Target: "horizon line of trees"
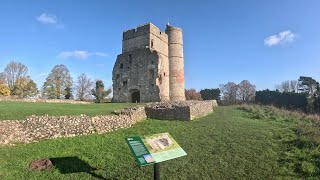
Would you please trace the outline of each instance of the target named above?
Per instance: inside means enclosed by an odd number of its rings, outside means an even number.
[[[218,88],[212,89],[214,88],[208,89],[209,88],[201,89],[199,92],[192,88],[190,89],[185,89],[185,92],[186,100],[220,100],[221,93],[219,88]]]
[[[201,89],[199,92],[194,89],[185,89],[186,100],[209,100],[216,99],[222,105],[230,105],[246,103],[251,103],[267,105],[273,105],[279,107],[302,110],[309,113],[320,113],[320,83],[311,77],[305,76],[300,76],[298,80],[290,80],[284,81],[279,84],[275,85],[275,90],[264,90],[256,91],[256,86],[252,84],[247,80],[243,80],[238,84],[231,82],[219,85],[219,88]],[[69,70],[66,66],[62,64],[54,66],[42,86],[41,90],[38,90],[36,83],[31,78],[28,74],[28,67],[20,62],[11,61],[0,74],[0,96],[10,96],[20,98],[33,98],[62,99],[77,99],[81,101],[95,99],[96,102],[103,102],[106,97],[112,93],[111,88],[105,89],[103,82],[99,80],[94,81],[83,73],[78,76],[76,82],[74,83]]]
[[[269,89],[258,91],[256,93],[256,97],[255,101],[257,104],[268,105],[273,105],[277,107],[291,109],[299,110],[303,111],[307,113],[320,113],[320,89],[319,84],[316,80],[311,77],[305,76],[300,76],[298,80],[284,81],[280,84],[275,86],[277,90],[269,90]]]
[[[215,89],[220,94],[215,96],[211,99],[217,99],[220,106],[221,105],[233,105],[247,103],[266,105],[272,105],[277,107],[290,109],[295,110],[301,110],[307,113],[320,113],[320,87],[319,83],[311,77],[305,76],[301,76],[296,80],[287,80],[275,85],[275,90],[270,90],[268,89],[256,91],[256,86],[252,84],[247,80],[244,80],[237,84],[233,82],[229,82],[225,84],[221,84],[219,88]],[[199,92],[194,89],[186,89],[186,99],[193,99],[200,100],[205,99],[203,95],[203,89]]]
[[[220,105],[231,105],[245,103],[250,103],[254,102],[254,99],[256,90],[256,86],[252,84],[248,80],[244,80],[237,84],[233,82],[229,82],[225,84],[220,84],[220,88],[202,89],[199,92],[192,88],[190,89],[186,89],[185,91],[186,99],[189,100],[216,100],[218,101]]]
[[[40,91],[35,83],[28,74],[28,67],[20,62],[11,61],[4,69],[3,72],[0,72],[0,96],[9,96],[19,98],[36,98],[59,99],[76,99],[81,101],[95,99],[95,101],[99,103],[104,101],[104,99],[110,95],[113,89],[109,88],[105,89],[104,85],[102,80],[96,80],[94,81],[85,74],[83,73],[78,76],[76,83],[74,83],[69,70],[66,66],[62,64],[54,66],[49,74],[46,79]]]

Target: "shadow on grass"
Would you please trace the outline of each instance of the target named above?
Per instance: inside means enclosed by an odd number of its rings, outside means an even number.
[[[93,172],[98,169],[94,167],[92,167],[87,163],[75,156],[73,157],[64,157],[50,158],[51,162],[53,163],[54,167],[58,169],[61,174],[65,174],[76,173],[84,172],[89,174],[96,178],[101,179],[107,179],[102,176],[95,173]]]

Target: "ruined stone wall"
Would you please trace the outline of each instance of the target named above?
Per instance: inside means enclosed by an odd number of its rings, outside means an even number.
[[[150,30],[150,38],[149,36],[150,42],[150,46],[151,50],[156,51],[157,51],[159,55],[158,66],[158,70],[157,75],[156,84],[159,88],[160,101],[162,102],[166,101],[170,101],[170,96],[169,79],[170,73],[169,69],[168,48],[168,36],[158,28],[152,24],[151,23]]]
[[[112,131],[123,128],[129,128],[134,124],[144,119],[148,118],[170,120],[190,120],[204,116],[212,112],[213,108],[216,104],[216,101],[184,101],[180,102],[172,102],[150,103],[145,105],[141,105],[129,108],[114,111],[114,115],[103,115],[91,117],[85,115],[75,116],[30,116],[25,119],[20,121],[14,120],[10,120],[0,121],[0,145],[11,145],[15,143],[29,143],[39,141],[44,139],[48,139],[64,137],[70,137],[90,134],[95,133],[99,133],[99,134]]]
[[[213,107],[219,106],[218,105],[217,100],[211,100]]]
[[[144,106],[137,106],[135,107],[129,108],[118,111],[116,115],[106,115],[91,117],[85,115],[75,116],[30,116],[21,121],[15,120],[0,121],[0,145],[8,145],[16,143],[29,143],[39,141],[45,139],[50,139],[64,137],[71,137],[90,134],[97,132],[98,133],[103,133],[108,132],[122,128],[129,128],[134,124],[146,118]]]
[[[201,117],[205,116],[212,112],[214,106],[213,101],[200,101],[200,104],[199,101],[195,101],[189,106],[190,110],[190,120],[192,120]]]
[[[189,107],[185,106],[182,106],[178,104],[164,103],[158,103],[154,104],[148,104],[146,107],[146,111],[148,118],[154,119],[167,120],[190,120],[190,111]]]
[[[160,80],[162,72],[162,66],[159,66],[160,54],[156,51],[152,51],[149,49],[140,49],[142,50],[124,53],[119,55],[114,66],[112,75],[113,85],[113,102],[131,102],[132,98],[132,93],[136,91],[140,91],[140,101],[145,102],[160,101],[170,96],[163,92],[159,92],[162,90],[161,83],[167,81],[164,79]],[[131,55],[131,61],[130,63],[129,56]]]
[[[196,118],[202,117],[207,115],[213,111],[214,104],[213,102],[215,101],[177,101],[175,102],[169,102],[149,103],[147,104],[145,110],[146,108],[146,113],[148,118],[167,120],[192,120]]]
[[[90,102],[80,101],[64,99],[15,99],[6,97],[2,97],[1,96],[0,101],[6,101],[23,102],[37,102],[54,103],[61,103],[78,104],[90,104]]]
[[[123,54],[124,52],[133,51],[140,48],[148,48],[149,44],[149,34],[143,34],[145,35],[140,35],[140,36],[125,40],[124,39],[122,44],[123,48]]]
[[[92,122],[94,127],[95,127],[96,132],[100,134],[103,133],[108,132],[122,128],[128,128],[132,126],[134,124],[142,120],[147,118],[144,106],[137,106],[131,108],[119,110],[115,111],[116,115],[110,115],[96,116],[92,118]]]
[[[147,48],[148,45],[149,47],[149,39],[150,25],[147,24],[147,25],[140,26],[134,29],[132,29],[128,30],[123,33],[122,52],[123,53],[129,51],[131,51],[142,48]]]
[[[159,52],[163,55],[168,57],[168,35],[166,33],[159,31],[161,30],[152,24],[150,24],[150,30],[149,37],[148,37],[150,42],[149,45],[150,48]]]
[[[91,117],[84,115],[78,116],[31,116],[27,117],[27,119],[22,122],[22,127],[25,137],[26,137],[25,141],[28,142],[38,141],[44,139],[56,138],[65,137],[71,137],[75,136],[91,134],[95,129],[91,126]]]
[[[163,32],[161,32],[159,28],[154,25],[150,23],[140,26],[135,29],[131,29],[124,32],[123,35],[122,49],[122,53],[130,51],[132,51],[143,48],[152,48],[162,53],[163,54],[168,55],[168,35]],[[153,39],[153,45],[151,42]]]
[[[170,97],[169,78],[169,69],[168,56],[162,55],[164,54],[159,53],[158,66],[158,70],[156,80],[156,85],[158,86],[160,91],[159,90],[160,101],[163,102],[170,101]],[[153,102],[155,102],[154,100]]]
[[[135,29],[131,29],[123,33],[123,47],[122,54],[118,55],[116,62],[113,69],[113,102],[132,102],[132,92],[140,92],[140,102],[149,102],[170,101],[169,86],[169,78],[170,74],[169,70],[168,47],[168,37],[166,33],[159,31],[161,30],[154,25],[150,23],[140,26]]]
[[[2,120],[4,121],[0,121],[0,145],[5,145],[10,144],[14,142],[25,142],[23,139],[23,135],[24,133],[22,129],[22,124],[20,120]]]

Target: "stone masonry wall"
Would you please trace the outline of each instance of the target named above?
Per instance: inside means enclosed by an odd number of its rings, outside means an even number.
[[[166,120],[190,120],[190,111],[189,107],[184,105],[183,103],[179,102],[173,103],[175,104],[168,102],[164,102],[162,103],[151,103],[146,105],[146,111],[148,118]]]
[[[16,99],[8,97],[0,97],[0,101],[7,101],[24,102],[38,102],[55,103],[62,103],[79,104],[90,104],[90,102],[80,101],[73,100],[61,99]]]
[[[149,103],[146,105],[146,109],[147,117],[150,118],[156,119],[171,120],[193,120],[193,119],[205,116],[212,112],[216,101],[179,101],[175,102],[167,102]]]
[[[212,112],[213,108],[213,102],[211,101],[199,101],[202,103],[197,103],[197,101],[195,101],[190,107],[189,105],[190,111],[190,120],[191,120],[201,117],[205,116]]]
[[[180,102],[174,102],[150,103],[145,105],[140,105],[133,107],[114,111],[114,115],[102,115],[91,117],[85,115],[75,116],[30,116],[23,120],[8,120],[0,121],[0,145],[11,145],[17,143],[29,143],[39,141],[45,139],[50,139],[64,137],[70,137],[95,133],[99,133],[99,134],[112,131],[123,128],[128,128],[140,121],[147,118],[173,120],[190,120],[204,116],[212,112],[214,106],[217,106],[216,101],[184,101]]]
[[[118,110],[114,111],[115,115],[106,115],[96,116],[92,118],[92,123],[95,128],[96,132],[100,134],[107,132],[108,132],[122,128],[128,128],[132,126],[134,124],[142,120],[147,118],[144,106],[137,106],[135,107]]]
[[[26,142],[21,140],[21,139],[23,135],[22,125],[21,121],[17,120],[3,120],[5,121],[0,121],[0,145],[4,145],[13,143],[14,142]]]
[[[99,116],[91,117],[85,115],[75,116],[30,116],[26,118],[26,120],[19,121],[17,120],[12,120],[0,121],[0,145],[8,145],[16,143],[29,143],[39,141],[45,139],[50,139],[64,137],[72,137],[82,135],[86,135],[94,133],[103,133],[108,132],[122,128],[126,128],[130,127],[137,122],[147,118],[145,113],[144,106],[137,106],[134,107],[116,111],[114,115],[103,115]]]
[[[56,138],[65,137],[70,137],[90,134],[94,132],[94,128],[91,125],[91,117],[84,115],[78,116],[31,116],[27,117],[27,119],[22,122],[22,131],[23,129],[25,139],[23,139],[26,143],[30,142],[37,141],[44,139]]]

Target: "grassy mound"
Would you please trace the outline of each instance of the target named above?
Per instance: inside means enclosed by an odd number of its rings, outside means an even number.
[[[87,136],[50,140],[24,145],[19,145],[12,147],[0,147],[0,179],[152,179],[152,166],[141,168],[137,166],[125,141],[125,137],[136,135],[145,135],[164,132],[169,132],[186,152],[187,156],[161,163],[161,179],[282,179],[319,178],[319,151],[317,144],[303,131],[299,131],[299,125],[306,124],[306,128],[313,121],[290,115],[285,115],[281,112],[271,107],[218,107],[212,114],[194,121],[168,121],[147,119],[130,128],[100,135],[95,134]],[[32,172],[28,170],[28,165],[33,159],[50,158],[54,164],[54,168],[48,172]]]
[[[110,114],[114,110],[132,106],[137,105],[133,103],[112,103],[90,104],[77,104],[55,103],[44,103],[36,102],[38,103],[28,102],[18,102],[0,101],[0,120],[20,120],[25,118],[31,115],[45,115],[47,114],[51,116],[72,115],[76,115],[85,114],[90,116]]]
[[[280,167],[286,172],[292,172],[291,175],[297,175],[301,177],[315,177],[320,178],[320,115],[310,115],[300,112],[294,111],[290,111],[269,106],[241,106],[238,108],[248,112],[248,117],[265,121],[270,121],[279,123],[279,127],[280,126],[291,129],[293,133],[287,134],[279,134],[276,138],[280,140],[283,145],[279,159]]]

